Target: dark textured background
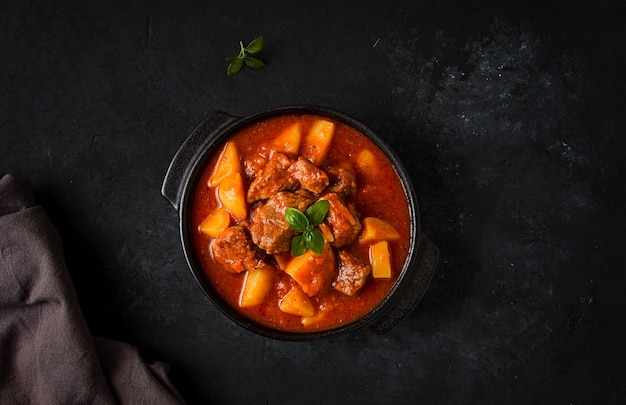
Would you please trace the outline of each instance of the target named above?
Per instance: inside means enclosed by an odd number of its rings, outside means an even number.
[[[155,2],[5,1],[0,2],[0,170],[26,179],[60,231],[68,263],[87,321],[94,334],[120,339],[138,346],[145,357],[170,363],[172,380],[189,403],[498,403],[619,404],[626,398],[624,224],[625,78],[626,8],[622,2],[572,0],[548,3],[469,1],[293,2]],[[424,230],[441,249],[441,261],[434,282],[416,311],[391,334],[382,337],[365,330],[329,340],[301,343],[275,341],[251,334],[230,322],[207,301],[191,277],[180,249],[177,214],[160,195],[160,186],[171,158],[192,127],[211,109],[242,116],[286,104],[316,104],[342,110],[373,128],[395,148],[411,173],[418,194]],[[238,40],[247,41],[264,34],[266,46],[259,56],[269,64],[264,70],[246,69],[228,78],[224,58],[238,53]]]

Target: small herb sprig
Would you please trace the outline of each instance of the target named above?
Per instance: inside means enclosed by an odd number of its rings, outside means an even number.
[[[321,254],[324,250],[324,238],[320,231],[314,228],[322,223],[329,209],[329,202],[326,200],[320,200],[308,207],[304,213],[294,208],[287,208],[285,215],[286,220],[292,229],[302,234],[293,237],[291,241],[291,253],[294,257],[302,255],[309,247],[315,254]]]
[[[263,36],[259,36],[244,47],[243,42],[239,41],[240,49],[238,56],[230,58],[226,58],[226,60],[229,64],[227,71],[227,75],[233,75],[240,71],[244,65],[254,68],[262,68],[267,65],[261,60],[249,55],[258,53],[263,48]]]

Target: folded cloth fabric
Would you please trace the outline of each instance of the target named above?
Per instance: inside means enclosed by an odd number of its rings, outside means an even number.
[[[183,401],[167,377],[167,365],[160,363],[146,364],[135,347],[121,342],[91,336],[80,309],[74,288],[64,260],[60,237],[44,211],[36,202],[27,184],[10,175],[5,175],[0,180],[0,404],[179,404]]]

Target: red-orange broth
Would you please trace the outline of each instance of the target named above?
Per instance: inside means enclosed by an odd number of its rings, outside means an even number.
[[[238,303],[244,277],[243,273],[236,274],[225,271],[211,256],[211,238],[197,231],[199,224],[221,205],[214,190],[208,187],[208,182],[219,157],[219,150],[209,161],[204,170],[194,195],[191,213],[194,247],[207,279],[223,299],[232,307],[253,321],[274,329],[293,332],[309,332],[334,329],[358,320],[376,307],[383,299],[394,284],[407,258],[410,240],[410,219],[407,201],[401,182],[390,161],[376,145],[356,129],[337,120],[311,115],[286,115],[266,119],[252,124],[240,130],[230,138],[237,146],[242,163],[260,156],[269,157],[271,141],[286,128],[297,121],[301,122],[302,133],[306,134],[313,121],[320,118],[334,122],[335,130],[330,149],[324,161],[325,165],[335,165],[340,162],[347,162],[355,169],[357,181],[357,192],[345,200],[355,204],[361,218],[369,216],[381,218],[389,222],[401,235],[400,239],[389,243],[392,260],[392,277],[388,279],[375,279],[370,275],[364,287],[354,296],[347,296],[330,287],[310,299],[317,311],[326,308],[324,317],[312,325],[303,326],[300,316],[288,314],[279,310],[279,283],[288,275],[276,267],[275,288],[271,289],[261,304],[253,307],[240,308]],[[358,170],[355,161],[358,151],[368,148],[374,155],[377,165],[377,170],[367,173]],[[352,253],[369,261],[369,245],[360,245],[357,241],[346,248]],[[247,187],[252,180],[243,176]],[[268,255],[269,262],[273,264],[272,257]]]

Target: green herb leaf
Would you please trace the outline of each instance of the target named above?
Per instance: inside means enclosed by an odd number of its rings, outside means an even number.
[[[309,220],[304,213],[294,208],[287,208],[285,214],[285,218],[290,227],[297,232],[305,232],[309,224]]]
[[[307,244],[303,236],[299,235],[292,237],[291,244],[291,254],[295,257],[304,254],[307,248]]]
[[[307,233],[308,237],[306,238],[308,247],[316,254],[322,254],[324,250],[324,245],[325,241],[323,236],[320,231],[316,230],[311,230],[313,231]]]
[[[313,226],[317,226],[322,223],[329,209],[330,204],[328,200],[320,200],[315,203],[307,208],[305,214],[308,219],[309,223]]]
[[[242,41],[239,41],[240,50],[237,57],[225,59],[230,63],[227,70],[227,75],[231,75],[240,71],[244,65],[254,68],[262,68],[266,66],[264,62],[257,58],[250,56],[250,54],[255,54],[262,50],[263,44],[263,36],[260,36],[251,41],[245,48]]]
[[[244,62],[242,58],[230,58],[231,60],[229,61],[230,63],[227,69],[227,75],[232,75],[240,71],[243,66]]]
[[[244,56],[244,61],[247,66],[254,68],[262,68],[266,66],[266,64],[262,61],[256,58],[250,56],[246,56],[245,58]]]
[[[249,53],[253,54],[258,52],[262,49],[263,45],[263,36],[259,36],[248,44],[245,48],[245,50]]]
[[[301,255],[309,248],[316,254],[321,254],[324,250],[325,241],[321,232],[313,227],[320,224],[324,219],[329,209],[330,203],[326,200],[319,200],[308,208],[304,213],[294,208],[287,208],[285,212],[285,218],[290,227],[297,232],[301,232],[301,235],[294,236],[291,241],[291,253],[293,257]]]

